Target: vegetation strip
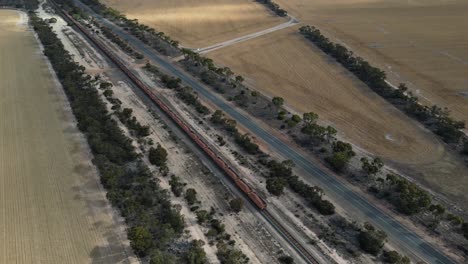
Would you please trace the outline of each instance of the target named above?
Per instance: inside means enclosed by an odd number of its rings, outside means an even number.
[[[287,11],[283,9],[276,3],[270,0],[256,0],[256,1],[261,3],[265,5],[269,8],[279,16],[282,17],[287,16]]]
[[[63,45],[46,22],[31,13],[30,20],[44,47],[44,53],[49,59],[66,93],[75,116],[78,122],[78,127],[86,137],[94,156],[93,162],[100,172],[101,182],[108,192],[107,197],[125,219],[128,227],[128,237],[135,252],[140,257],[147,257],[154,258],[162,255],[172,258],[168,245],[181,235],[184,228],[184,222],[182,216],[172,207],[167,192],[161,189],[149,170],[143,163],[135,151],[130,139],[125,136],[115,121],[111,119],[104,104],[92,84],[92,78],[84,73],[84,68],[73,61],[69,53],[64,49]]]
[[[83,3],[87,5],[95,11],[121,26],[123,28],[146,44],[150,46],[165,55],[172,56],[180,54],[178,41],[172,39],[163,32],[159,32],[154,29],[140,23],[135,19],[129,19],[118,11],[107,6],[101,3],[97,0],[82,0]],[[76,9],[72,4],[64,0],[60,0],[58,1],[70,8]]]
[[[407,88],[405,84],[400,84],[396,90],[387,83],[385,72],[373,66],[362,58],[353,56],[353,53],[341,44],[333,43],[320,32],[320,30],[312,26],[304,26],[300,28],[300,32],[303,36],[311,41],[324,52],[329,55],[351,72],[355,74],[355,76],[366,84],[375,92],[387,100],[396,107],[402,110],[410,116],[417,120],[445,141],[446,143],[451,144],[461,153],[468,156],[468,138],[462,131],[465,127],[464,122],[454,120],[448,116],[450,112],[447,108],[443,109],[436,105],[429,107],[421,104],[416,96]]]
[[[261,111],[252,112],[250,106],[259,102],[258,98],[265,98],[255,91],[250,92],[242,83],[244,79],[241,75],[234,78],[234,74],[228,67],[220,68],[216,67],[212,60],[201,56],[189,50],[180,49],[186,56],[182,63],[186,70],[201,78],[201,80],[222,94],[227,93],[231,94],[237,91],[237,95],[228,97],[228,100],[233,101],[242,107],[246,108],[253,115],[271,122],[275,121]],[[351,145],[345,142],[337,141],[334,137],[337,131],[330,127],[323,127],[315,123],[318,116],[314,113],[305,113],[302,121],[295,115],[288,119],[285,110],[278,110],[278,120],[284,120],[285,124],[280,127],[283,129],[287,127],[292,129],[299,123],[304,122],[310,123],[302,126],[301,133],[310,136],[302,147],[313,146],[317,151],[313,152],[320,157],[325,159],[329,165],[337,171],[349,174],[354,174],[348,171],[347,164],[355,155]],[[393,188],[393,191],[397,193],[397,199],[389,199],[390,202],[401,201],[394,204],[397,208],[399,203],[403,208],[410,205],[410,210],[415,209],[414,213],[424,212],[432,207],[437,205],[427,206],[432,203],[425,198],[428,194],[417,185],[400,176],[391,174],[399,178],[405,188]],[[378,186],[378,183],[387,179],[380,177],[370,177],[378,174],[371,172],[377,170],[378,173],[384,164],[377,158],[370,160],[367,158],[361,160],[362,164],[362,169]],[[462,134],[457,147],[462,146],[462,152],[468,155],[468,143]],[[463,231],[468,230],[468,225],[463,223],[462,219],[451,214],[447,214],[447,218],[461,219],[461,221],[454,221],[456,227],[461,225]],[[273,98],[272,103],[280,109],[284,101],[282,98]],[[292,138],[299,143],[303,142],[304,137],[292,134]],[[460,126],[456,121],[441,121],[449,125]],[[453,130],[449,128],[447,134],[450,135]],[[268,104],[265,109],[273,109]],[[418,201],[426,201],[426,202],[419,203]],[[406,210],[402,208],[401,213]],[[383,196],[386,197],[396,197],[394,196]],[[368,190],[372,190],[372,185]],[[412,207],[412,202],[416,207]]]

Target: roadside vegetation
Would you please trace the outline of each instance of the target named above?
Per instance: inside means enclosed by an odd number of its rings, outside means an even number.
[[[83,0],[82,2],[89,6],[91,8],[97,13],[103,16],[122,27],[122,28],[130,33],[139,39],[146,44],[150,46],[165,55],[172,56],[180,54],[179,49],[178,51],[179,42],[172,39],[163,32],[159,32],[154,29],[147,26],[139,23],[137,19],[129,19],[118,11],[107,6],[101,3],[97,0]],[[64,4],[66,4],[66,0],[58,0]]]
[[[282,17],[287,16],[287,11],[283,9],[276,3],[270,0],[256,0],[256,1],[261,3],[265,5],[279,16]]]
[[[230,239],[230,235],[226,233],[224,226],[220,219],[214,218],[215,212],[213,208],[208,212],[203,209],[202,203],[198,198],[196,189],[192,188],[182,181],[180,177],[171,174],[169,182],[170,188],[175,197],[183,197],[191,211],[197,215],[199,225],[208,230],[206,235],[211,245],[216,244],[217,250],[217,255],[221,263],[248,263],[248,258],[240,250],[236,249],[235,241]],[[112,95],[112,84],[107,82],[101,82],[100,87],[103,91],[102,93],[112,105],[113,113],[129,131],[130,135],[140,143],[140,148],[144,151],[143,145],[150,145],[147,152],[148,160],[151,164],[157,167],[163,176],[168,176],[169,172],[169,168],[167,162],[169,153],[159,144],[154,145],[152,141],[143,139],[149,135],[149,127],[141,125],[132,114],[132,109],[128,108],[121,109],[121,102]],[[206,263],[207,259],[206,255],[202,247],[205,243],[201,240],[195,240],[190,243],[187,254],[181,258],[189,263]],[[235,198],[228,203],[233,212],[241,212],[243,205],[243,200],[239,198]],[[152,262],[157,263],[155,257],[159,262],[162,255],[159,253],[152,257]],[[176,259],[172,257],[160,263],[175,263]],[[168,80],[170,76],[164,75],[162,79]],[[181,88],[177,84],[174,88]],[[170,83],[180,83],[178,82],[167,82]],[[154,71],[154,67],[149,69]]]
[[[467,155],[464,150],[464,145],[468,143],[468,138],[462,131],[465,127],[464,122],[454,120],[449,116],[450,112],[447,108],[442,108],[436,105],[430,106],[426,106],[420,103],[418,98],[407,88],[405,84],[400,84],[396,90],[387,83],[385,72],[373,66],[363,58],[354,56],[352,52],[342,45],[332,42],[321,33],[320,30],[312,26],[304,26],[300,28],[300,32],[303,36],[311,41],[324,52],[332,57],[367,85],[375,92],[387,100],[393,105],[418,121],[441,138],[445,142],[453,147],[463,155]]]
[[[0,6],[10,7],[14,8],[30,10],[34,10],[38,8],[38,1],[36,0],[0,0]]]
[[[281,196],[284,192],[284,188],[288,187],[294,192],[304,199],[311,207],[315,211],[324,216],[328,217],[329,227],[321,226],[322,231],[320,237],[333,245],[342,247],[344,242],[348,251],[355,257],[359,255],[359,251],[368,252],[365,245],[379,241],[379,244],[375,245],[371,254],[380,255],[386,240],[386,234],[378,229],[374,231],[381,236],[375,237],[373,232],[360,239],[360,234],[365,231],[368,224],[362,226],[349,222],[341,216],[335,215],[335,209],[334,205],[323,197],[324,193],[322,189],[316,186],[311,186],[305,183],[293,174],[292,170],[294,163],[290,161],[285,161],[281,162],[267,158],[268,156],[261,151],[259,147],[252,139],[249,135],[240,133],[234,120],[226,118],[224,112],[217,110],[210,115],[199,113],[203,116],[207,116],[211,123],[215,126],[223,130],[236,145],[248,154],[258,159],[258,165],[263,166],[268,173],[266,176],[266,189],[273,195]],[[176,196],[183,196],[185,186],[178,177],[171,178],[171,186],[172,190]],[[151,73],[157,73],[152,77],[156,78],[169,89],[178,89],[169,87],[162,79],[174,78],[160,73],[157,67],[153,65],[148,65],[144,68]],[[235,199],[230,201],[230,207],[234,212],[238,212],[242,206],[240,199]],[[196,206],[197,214],[199,221],[204,222],[207,215],[207,210],[201,210]],[[280,105],[281,99],[275,98],[276,105]],[[226,142],[220,135],[221,141],[218,137],[218,142]],[[182,101],[188,105],[194,107],[193,103],[192,105]],[[360,240],[364,241],[361,246]],[[244,139],[239,141],[239,137]]]
[[[183,218],[172,206],[166,192],[162,190],[154,179],[150,171],[144,164],[132,145],[130,139],[125,136],[116,123],[108,114],[106,107],[93,86],[92,78],[84,73],[84,68],[73,61],[70,55],[47,23],[31,13],[30,18],[31,24],[38,35],[44,47],[44,53],[49,59],[68,97],[74,114],[78,122],[78,127],[86,137],[94,156],[93,162],[99,170],[101,177],[101,182],[107,191],[107,197],[125,219],[128,227],[127,234],[134,252],[141,258],[150,259],[164,258],[169,259],[181,258],[181,256],[173,256],[168,250],[170,245],[181,235],[184,228]]]
[[[92,24],[98,28],[99,28],[100,32],[108,39],[120,47],[124,52],[138,60],[144,59],[144,56],[140,53],[137,52],[129,45],[123,40],[115,34],[107,27],[93,20]],[[99,33],[99,31],[95,31],[95,33]]]
[[[319,116],[314,112],[304,113],[302,117],[295,114],[290,114],[283,108],[284,98],[275,97],[268,101],[262,95],[255,91],[250,92],[242,83],[244,79],[242,76],[237,76],[228,68],[217,68],[212,61],[189,50],[182,50],[186,57],[182,64],[191,72],[199,76],[201,80],[210,85],[217,91],[247,110],[255,109],[255,112],[248,111],[272,124],[281,124],[279,129],[289,129],[292,138],[300,145],[312,151],[335,171],[341,174],[350,177],[352,182],[364,183],[365,189],[392,205],[396,210],[406,215],[419,217],[415,221],[427,227],[437,227],[441,221],[449,224],[453,233],[461,227],[462,219],[450,213],[445,213],[436,217],[426,217],[427,213],[431,215],[436,214],[440,211],[430,209],[436,207],[442,206],[433,204],[431,195],[419,186],[396,174],[382,175],[383,161],[377,157],[360,157],[361,168],[350,167],[351,161],[357,157],[352,145],[336,138],[337,130],[330,126],[323,126],[318,123]],[[310,205],[323,215],[332,215],[335,207],[328,201],[322,198],[323,192],[320,188],[306,185],[296,176],[289,172],[294,165],[291,161],[280,162],[263,160],[259,161],[270,170],[270,177],[267,177],[266,186],[268,191],[273,195],[281,195],[285,187],[289,187],[304,198]],[[241,135],[237,130],[236,121],[225,117],[223,112],[218,110],[211,115],[210,120],[213,124],[225,130],[227,134],[233,136],[235,143],[249,154],[263,156],[257,145],[248,135]],[[344,225],[355,233],[362,228],[348,223]],[[273,175],[282,175],[277,178]],[[244,139],[239,141],[240,136]]]
[[[374,195],[395,210],[405,215],[410,216],[412,220],[427,228],[433,235],[438,235],[435,231],[443,221],[443,228],[454,235],[446,241],[454,248],[459,248],[467,241],[461,241],[457,238],[464,219],[451,213],[445,207],[443,213],[435,217],[441,210],[429,210],[435,206],[432,196],[418,185],[395,173],[383,173],[384,162],[377,157],[357,156],[351,144],[337,139],[336,135],[338,131],[333,127],[320,125],[318,114],[311,112],[303,114],[302,118],[296,114],[289,113],[283,106],[285,102],[283,98],[275,97],[269,99],[256,91],[251,91],[243,84],[244,78],[236,75],[227,67],[217,67],[211,59],[202,56],[190,50],[182,49],[185,59],[180,62],[187,70],[226,98],[256,117],[260,118],[273,126],[285,131],[297,144],[313,153],[332,169]],[[465,149],[465,137],[460,130],[464,124],[450,119],[446,110],[439,112],[437,107],[427,108],[415,102],[414,107],[426,111],[439,113],[430,118],[432,128],[438,130],[445,140],[458,149],[462,143]],[[284,179],[271,178],[266,182],[272,194],[282,194],[282,188],[288,184]],[[231,120],[226,127],[229,131],[236,120]],[[354,164],[361,162],[357,169]],[[319,208],[324,203],[318,202]],[[438,207],[443,206],[436,203]]]
[[[393,174],[382,175],[383,162],[379,158],[361,157],[361,168],[349,167],[350,163],[357,156],[353,149],[351,144],[336,139],[337,130],[330,126],[321,126],[318,122],[318,115],[314,113],[307,113],[302,116],[289,113],[283,108],[284,100],[280,98],[269,99],[255,91],[251,91],[243,84],[244,78],[236,75],[227,67],[218,68],[212,60],[187,49],[180,49],[185,57],[181,62],[184,68],[231,101],[244,108],[251,114],[287,131],[298,144],[314,153],[334,170],[349,177],[352,182],[365,186],[368,191],[392,205],[400,212],[407,215],[418,215],[416,221],[435,230],[441,220],[451,224],[453,233],[459,231],[466,227],[461,218],[450,213],[440,205],[432,203],[431,195],[417,185],[398,175]],[[398,89],[394,89],[385,83],[385,74],[381,71],[372,67],[360,58],[354,58],[356,66],[353,70],[362,75],[362,80],[370,86],[375,84],[377,93],[381,93],[396,101],[395,105],[403,108],[437,134],[446,142],[458,149],[463,153],[468,153],[468,142],[460,130],[464,127],[463,123],[455,121],[450,118],[446,109],[441,109],[436,106],[430,108],[419,104],[414,96],[402,84]],[[287,181],[293,177],[271,177],[266,180],[270,193],[280,195],[284,187],[291,184]],[[225,119],[222,113],[214,113],[211,121],[236,137],[236,125],[235,120]],[[258,146],[248,135],[242,135],[238,133],[235,142],[251,155],[259,155]],[[175,89],[184,88],[186,93],[190,93],[190,88],[182,87],[180,80],[167,76],[160,79],[168,88]],[[325,205],[320,200],[322,195],[319,189],[316,193],[305,199],[320,212],[320,206]],[[189,100],[184,102],[196,102],[197,97],[194,93]],[[150,65],[147,70],[156,72],[155,67]],[[300,189],[301,184],[297,184],[297,190],[309,190],[304,188]],[[427,214],[436,224],[430,224]],[[323,212],[332,211],[325,208]],[[344,54],[350,54],[347,50]],[[345,55],[346,60],[350,59]]]

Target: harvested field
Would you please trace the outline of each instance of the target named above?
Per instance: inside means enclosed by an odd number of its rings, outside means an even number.
[[[125,236],[124,227],[114,215],[100,186],[97,173],[91,163],[85,140],[77,129],[63,92],[54,81],[32,33],[21,23],[26,23],[26,15],[15,11],[0,10],[0,82],[0,172],[0,237],[2,237],[0,263],[127,263],[135,261],[128,258],[129,246]]]
[[[142,23],[166,33],[174,39],[180,41],[182,45],[193,48],[199,48],[238,37],[264,29],[285,21],[285,19],[279,18],[262,5],[250,0],[239,0],[235,1],[225,0],[161,0],[157,1],[147,0],[136,0],[132,1],[120,0],[103,0],[104,3],[124,13],[130,18],[136,18]]]
[[[456,155],[447,152],[441,142],[430,132],[423,129],[414,121],[388,103],[355,78],[297,33],[297,27],[273,33],[254,40],[209,53],[207,54],[218,63],[231,67],[233,71],[247,77],[246,83],[268,95],[283,96],[291,108],[300,112],[314,111],[338,129],[342,136],[366,151],[382,157],[391,165],[403,169],[422,182],[443,193],[462,202],[467,201],[466,191],[468,179],[460,176],[468,174],[466,168]]]
[[[300,0],[276,0],[279,4],[293,15],[298,17],[304,24],[316,25],[327,35],[335,41],[343,42],[353,51],[387,72],[390,81],[395,84],[406,82],[425,103],[430,103],[450,108],[454,117],[468,123],[468,29],[468,2],[461,0],[438,1],[434,0],[417,0],[413,1],[399,0],[342,0],[336,1],[316,0],[312,1]]]

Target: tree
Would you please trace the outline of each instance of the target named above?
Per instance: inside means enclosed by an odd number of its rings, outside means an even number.
[[[464,142],[462,153],[466,155],[468,155],[468,140],[466,142],[465,140],[465,144]]]
[[[355,154],[352,148],[351,144],[340,141],[335,141],[332,146],[333,152],[332,156],[326,158],[326,161],[331,165],[333,169],[339,172],[343,171],[346,167],[349,161]]]
[[[310,113],[304,113],[303,116],[303,120],[305,124],[309,125],[315,123],[319,116],[317,116],[319,115],[313,112],[308,112]]]
[[[149,264],[175,264],[175,259],[173,256],[166,253],[164,253],[158,250],[157,250],[152,253],[151,254],[150,260]]]
[[[401,256],[397,251],[384,251],[383,256],[383,260],[385,263],[396,264],[410,264],[410,260],[409,258],[405,256]]]
[[[278,196],[282,194],[283,194],[284,188],[286,186],[287,182],[284,178],[276,177],[272,178],[268,178],[266,183],[266,187],[269,192],[274,195]]]
[[[217,250],[217,256],[219,259],[220,263],[225,264],[236,264],[247,263],[249,262],[247,256],[246,256],[239,250],[237,250],[233,248],[222,242],[217,243],[218,252]]]
[[[380,170],[384,165],[381,159],[377,157],[373,159],[374,160],[370,162],[367,157],[362,157],[361,160],[362,164],[362,168],[365,173],[369,176],[375,176]]]
[[[235,82],[242,83],[244,80],[245,79],[241,76],[236,76],[235,80],[237,81]]]
[[[465,238],[468,239],[468,223],[463,223],[462,226],[462,231]]]
[[[181,183],[179,177],[172,175],[170,180],[169,181],[170,187],[171,185],[171,190],[174,194],[177,198],[178,197],[182,194],[184,185],[185,184]]]
[[[206,254],[203,249],[202,247],[204,243],[202,240],[193,240],[191,244],[190,248],[186,256],[186,259],[187,263],[192,264],[205,264],[207,260],[206,258]]]
[[[230,204],[231,211],[232,210],[237,213],[241,211],[243,207],[244,203],[243,199],[241,198],[234,198],[236,199],[232,199],[229,204]]]
[[[224,119],[224,115],[222,111],[220,110],[216,110],[212,115],[210,120],[215,124],[219,124],[223,123]]]
[[[272,102],[275,106],[280,107],[284,104],[284,99],[280,97],[273,97]]]
[[[326,160],[331,166],[334,170],[338,172],[342,172],[346,167],[348,163],[349,159],[349,157],[346,153],[342,152],[333,153],[331,157],[327,157]]]
[[[186,190],[185,198],[188,204],[189,205],[193,205],[197,200],[197,196],[196,198],[197,193],[195,189],[191,188],[190,188]]]
[[[330,126],[327,126],[325,130],[325,135],[327,139],[328,143],[329,142],[336,136],[337,132],[337,131],[334,127]]]
[[[152,147],[149,151],[149,159],[150,163],[159,167],[166,165],[168,153],[167,152],[159,143],[156,148],[156,149]]]
[[[130,243],[136,255],[140,257],[144,257],[148,255],[149,251],[149,250],[153,245],[153,239],[151,234],[145,227],[141,226],[135,226],[128,231],[128,237],[130,241]]]
[[[294,259],[292,257],[288,256],[280,256],[278,259],[280,263],[285,264],[292,264],[294,263]]]
[[[106,90],[112,88],[113,86],[113,84],[109,82],[102,82],[101,84],[100,82],[100,87],[98,88]]]
[[[196,213],[197,218],[197,222],[200,224],[204,223],[207,220],[209,216],[208,212],[205,210],[198,210]]]
[[[378,254],[383,247],[385,243],[387,237],[386,233],[380,230],[376,230],[373,226],[368,223],[366,223],[364,229],[360,231],[358,238],[360,245],[361,248],[366,252],[374,255],[378,255]]]
[[[442,205],[438,204],[432,204],[429,206],[429,210],[437,221],[440,221],[441,218],[444,214],[446,210]]]
[[[112,97],[113,95],[113,91],[109,89],[108,89],[104,91],[103,94],[106,98]]]

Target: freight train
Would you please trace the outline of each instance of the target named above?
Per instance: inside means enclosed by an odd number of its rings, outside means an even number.
[[[175,113],[160,99],[137,77],[106,47],[89,32],[89,31],[66,12],[57,7],[70,22],[71,22],[82,32],[103,52],[144,92],[147,96],[185,132],[222,170],[229,176],[240,190],[249,197],[249,198],[260,210],[264,210],[267,206],[265,200],[258,195],[249,184],[248,184],[229,166],[227,162],[213,151],[209,144],[205,142],[199,134],[194,131],[192,127],[185,122]]]

